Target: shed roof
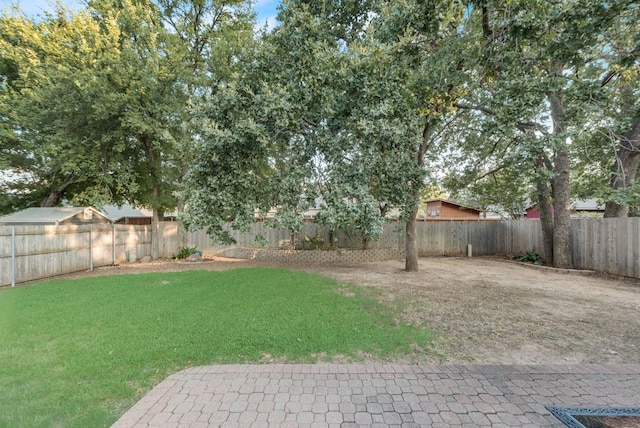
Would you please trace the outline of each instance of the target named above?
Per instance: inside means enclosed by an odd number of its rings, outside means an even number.
[[[85,212],[85,210],[91,210],[93,214],[104,218],[110,221],[108,217],[91,207],[37,207],[35,208],[28,208],[24,210],[4,216],[0,217],[0,224],[29,224],[54,225],[65,220]]]
[[[481,212],[483,212],[483,210],[465,205],[459,203],[454,201],[441,198],[434,198],[432,199],[428,199],[423,202],[427,204],[433,202],[440,202],[456,206],[460,208],[460,209],[476,211],[480,213]]]
[[[585,199],[576,199],[572,198],[570,201],[571,205],[571,209],[577,211],[605,211],[605,204],[599,203],[597,199],[593,198]],[[537,208],[537,202],[531,201],[526,207],[527,210],[531,208]]]
[[[605,211],[605,205],[597,202],[599,201],[593,198],[589,199],[571,199],[571,208],[578,211]]]
[[[112,221],[116,221],[123,218],[148,218],[152,217],[152,214],[143,211],[135,208],[129,204],[125,204],[121,206],[111,205],[107,205],[102,208],[102,212]]]

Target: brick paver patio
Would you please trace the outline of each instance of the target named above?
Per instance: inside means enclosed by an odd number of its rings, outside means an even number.
[[[157,386],[116,422],[113,427],[343,427],[539,427],[564,427],[544,406],[640,407],[640,365],[557,365],[547,366],[464,365],[446,366],[379,364],[344,365],[336,364],[303,365],[271,364],[267,365],[221,365],[191,368],[172,375]]]

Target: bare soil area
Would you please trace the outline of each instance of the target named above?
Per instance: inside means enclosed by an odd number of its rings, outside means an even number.
[[[422,258],[420,262],[420,272],[405,273],[403,260],[339,266],[273,264],[223,259],[194,263],[162,261],[145,264],[129,264],[70,275],[79,276],[194,269],[219,270],[251,266],[280,266],[322,274],[343,282],[366,287],[383,302],[400,307],[403,320],[415,325],[427,326],[438,334],[429,358],[415,357],[422,362],[443,363],[556,364],[569,363],[640,363],[640,281],[573,272],[562,272],[547,268],[528,266],[491,258]]]

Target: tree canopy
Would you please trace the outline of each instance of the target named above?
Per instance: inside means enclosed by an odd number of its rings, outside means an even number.
[[[177,209],[189,228],[206,228],[213,238],[228,242],[227,223],[242,229],[259,218],[299,232],[309,208],[320,208],[316,222],[360,235],[365,243],[379,236],[392,208],[406,224],[406,270],[416,270],[415,219],[425,186],[444,189],[468,204],[499,207],[516,218],[531,201],[541,209],[546,262],[569,268],[569,216],[572,195],[597,198],[607,203],[606,216],[626,216],[638,206],[640,150],[639,90],[640,7],[631,0],[478,1],[474,0],[402,1],[358,0],[324,1],[284,0],[279,8],[279,25],[271,31],[256,30],[250,3],[242,0],[90,0],[84,10],[70,12],[61,7],[37,19],[6,10],[0,18],[0,167],[3,171],[1,209],[4,213],[32,205],[131,203],[153,208],[156,224],[163,211]]]

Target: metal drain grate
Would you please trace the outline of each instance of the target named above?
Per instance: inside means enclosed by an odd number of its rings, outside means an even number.
[[[567,407],[545,406],[551,413],[568,427],[573,428],[607,428],[630,427],[640,427],[640,408],[626,408],[620,407],[608,408],[586,407]]]

